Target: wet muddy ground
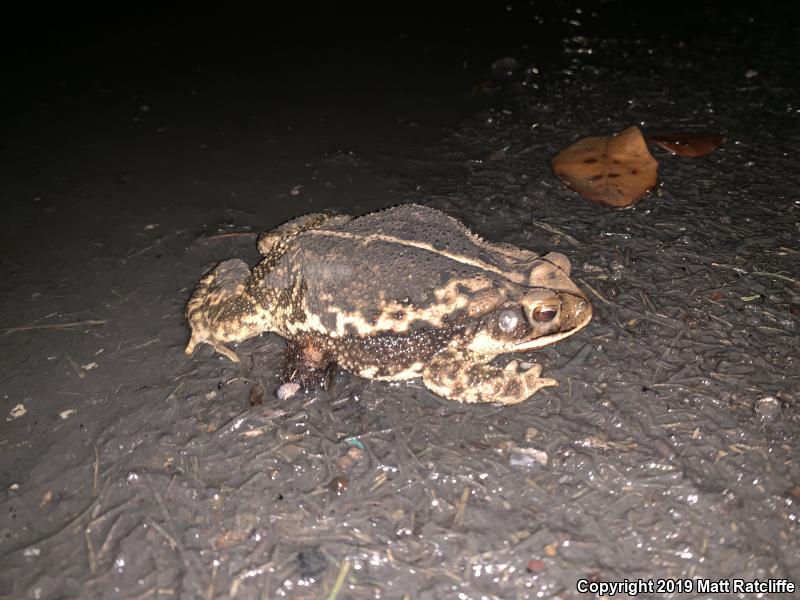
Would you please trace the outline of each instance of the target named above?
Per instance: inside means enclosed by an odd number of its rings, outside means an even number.
[[[14,45],[15,69],[1,91],[6,105],[0,177],[5,217],[0,235],[2,390],[0,433],[0,598],[580,598],[575,582],[687,579],[692,593],[655,592],[653,598],[793,597],[696,591],[703,579],[789,579],[800,585],[800,318],[799,77],[793,62],[797,20],[770,3],[752,7],[696,10],[684,19],[668,7],[639,12],[607,5],[581,10],[563,3],[542,12],[526,4],[469,15],[446,31],[414,29],[409,18],[370,36],[331,31],[313,44],[243,23],[232,36],[227,21],[184,29],[171,20],[146,28],[138,21],[98,30],[84,21],[70,35]],[[203,348],[187,359],[184,305],[197,279],[218,261],[235,256],[255,262],[255,233],[307,212],[330,208],[357,214],[411,200],[446,210],[488,239],[570,256],[575,281],[590,294],[596,316],[586,330],[529,356],[561,383],[516,406],[464,405],[434,397],[417,381],[396,384],[368,381],[337,371],[331,389],[275,399],[283,341],[269,334],[240,345],[237,366]],[[633,123],[647,131],[704,129],[725,133],[728,142],[709,156],[689,160],[654,148],[660,167],[658,187],[632,209],[620,211],[593,205],[567,189],[549,171],[549,157],[582,136],[611,134]],[[512,54],[520,69],[487,85],[493,60]]]

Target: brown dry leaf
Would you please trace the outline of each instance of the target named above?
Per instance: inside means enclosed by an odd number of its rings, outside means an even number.
[[[652,156],[638,127],[632,126],[612,136],[590,137],[582,139],[563,150],[554,157],[551,164],[554,173],[572,189],[592,201],[615,207],[628,207],[641,198],[656,184],[658,163]]]
[[[674,132],[652,135],[648,135],[647,139],[652,142],[657,144],[671,152],[680,156],[697,157],[706,155],[712,152],[726,141],[726,137],[718,133],[701,131],[703,132]]]

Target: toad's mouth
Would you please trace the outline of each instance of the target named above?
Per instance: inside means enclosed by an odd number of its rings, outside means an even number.
[[[588,321],[572,329],[538,337],[533,339],[523,341],[517,344],[513,344],[508,352],[523,352],[551,345],[559,341],[572,335],[587,325]]]

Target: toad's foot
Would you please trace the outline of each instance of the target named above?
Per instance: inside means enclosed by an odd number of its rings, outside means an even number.
[[[238,356],[224,344],[234,342],[239,342],[258,335],[266,330],[266,326],[257,308],[257,303],[246,293],[247,283],[251,274],[248,266],[243,260],[231,259],[219,264],[200,280],[186,307],[186,315],[192,331],[190,340],[185,350],[185,355],[191,355],[197,345],[203,343],[209,344],[219,353],[235,362],[239,362]]]
[[[554,379],[540,378],[541,365],[535,364],[527,371],[520,371],[518,362],[513,360],[504,368],[498,368],[485,363],[481,357],[464,349],[451,349],[437,353],[423,371],[423,381],[426,387],[436,394],[451,399],[469,403],[486,402],[490,403],[515,404],[524,401],[542,387],[557,386],[558,382]]]

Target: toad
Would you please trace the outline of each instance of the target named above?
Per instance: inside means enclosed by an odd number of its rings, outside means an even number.
[[[502,355],[525,352],[550,345],[580,330],[591,320],[592,308],[585,294],[570,279],[570,261],[561,253],[538,254],[512,245],[485,241],[452,217],[436,209],[414,204],[405,204],[355,218],[340,214],[317,213],[301,216],[259,237],[258,247],[264,259],[252,269],[241,259],[225,260],[201,278],[185,310],[192,334],[185,353],[189,356],[199,344],[207,344],[232,361],[240,361],[230,345],[267,332],[277,333],[288,341],[286,379],[307,383],[333,363],[356,375],[376,380],[395,381],[421,377],[424,386],[441,397],[464,402],[520,403],[543,387],[558,385],[554,379],[540,377],[541,365],[523,367],[513,358],[500,367],[494,360]]]

